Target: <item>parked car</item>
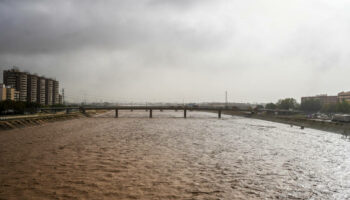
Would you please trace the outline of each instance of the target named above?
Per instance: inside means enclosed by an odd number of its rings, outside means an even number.
[[[334,114],[332,118],[332,121],[341,122],[350,122],[350,115],[346,114]]]

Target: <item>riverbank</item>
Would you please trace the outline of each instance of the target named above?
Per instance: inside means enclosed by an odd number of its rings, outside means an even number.
[[[26,127],[31,126],[38,126],[43,124],[52,122],[68,120],[94,116],[94,115],[106,112],[107,111],[101,110],[90,110],[84,114],[77,112],[67,114],[64,112],[60,112],[53,114],[45,114],[41,113],[32,115],[27,115],[9,116],[3,117],[0,121],[0,131]]]
[[[319,130],[327,131],[342,134],[346,136],[350,136],[350,123],[335,122],[323,120],[311,119],[307,118],[304,116],[299,114],[297,115],[283,115],[261,114],[251,114],[234,111],[225,111],[222,113],[230,115],[242,116],[257,119],[269,121],[281,123],[288,124],[292,126],[298,126],[306,128],[311,128]]]
[[[19,128],[22,128],[30,126],[36,126],[51,122],[60,121],[79,118],[84,116],[83,115],[79,113],[74,113],[72,114],[53,114],[47,115],[25,116],[13,118],[8,119],[0,121],[0,130],[7,130]]]

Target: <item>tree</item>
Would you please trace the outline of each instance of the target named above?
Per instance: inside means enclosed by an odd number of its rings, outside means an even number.
[[[298,109],[299,105],[295,99],[293,98],[288,98],[284,99],[280,99],[277,103],[277,107],[280,109],[287,109],[285,110],[294,109]]]
[[[303,101],[300,106],[300,109],[304,111],[311,112],[316,112],[320,111],[322,106],[320,100],[318,99],[307,99]]]
[[[337,103],[336,107],[336,111],[340,113],[350,113],[350,105],[347,101],[344,101]]]
[[[18,114],[22,114],[25,112],[36,112],[37,110],[37,108],[41,107],[41,105],[37,103],[29,102],[24,102],[8,100],[4,100],[6,101],[0,101],[0,113],[4,114],[13,113]]]
[[[333,104],[324,104],[321,109],[321,112],[326,113],[336,113],[337,111],[337,104],[335,103],[331,103]]]
[[[254,108],[259,109],[263,109],[265,107],[261,105],[256,105],[256,107]]]
[[[327,104],[323,105],[322,109],[321,110],[322,112],[327,113],[350,113],[350,103],[346,101],[344,101],[340,102],[331,104]]]
[[[277,108],[276,104],[272,103],[269,103],[265,105],[265,109],[276,109]]]

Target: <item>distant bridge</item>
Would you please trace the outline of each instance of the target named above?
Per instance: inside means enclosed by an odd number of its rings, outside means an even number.
[[[184,117],[185,118],[187,118],[187,111],[202,111],[217,112],[218,114],[218,118],[221,118],[222,111],[250,112],[248,113],[252,114],[258,112],[266,112],[282,114],[291,114],[300,113],[296,111],[282,110],[259,109],[241,109],[234,107],[230,108],[220,107],[208,107],[198,106],[194,107],[186,106],[124,106],[102,107],[97,107],[83,106],[81,107],[61,107],[43,108],[40,110],[45,111],[52,111],[56,112],[57,111],[61,111],[65,110],[67,114],[75,110],[77,110],[84,114],[86,114],[87,109],[88,110],[114,110],[115,112],[115,117],[118,118],[119,116],[119,110],[131,110],[129,111],[138,110],[142,110],[149,111],[149,117],[152,118],[153,116],[153,111],[156,110],[162,111],[165,110],[172,110],[176,111],[180,110],[183,111]]]
[[[156,110],[162,111],[165,110],[183,111],[184,117],[185,118],[187,118],[187,111],[204,111],[217,112],[218,114],[218,118],[221,118],[221,115],[223,111],[251,111],[249,110],[244,110],[235,108],[213,107],[199,107],[177,106],[125,106],[103,107],[91,107],[85,106],[87,107],[64,107],[42,108],[41,111],[61,111],[65,110],[67,114],[75,110],[79,110],[81,112],[85,114],[87,110],[114,110],[115,112],[115,117],[118,118],[119,116],[119,111],[122,110],[131,110],[129,111],[138,110],[142,110],[149,111],[149,117],[152,118],[153,116],[153,111]]]

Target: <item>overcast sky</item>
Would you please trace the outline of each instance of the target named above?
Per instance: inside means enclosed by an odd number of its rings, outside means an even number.
[[[130,101],[169,101],[176,102],[224,101],[227,90],[229,101],[238,102],[274,102],[281,98],[293,97],[300,101],[301,96],[327,93],[334,95],[341,91],[350,91],[350,1],[346,0],[176,0],[70,0],[49,0],[45,1],[25,0],[0,0],[0,65],[2,70],[14,65],[23,70],[58,79],[65,90],[68,100],[80,101],[85,93],[87,100]]]

